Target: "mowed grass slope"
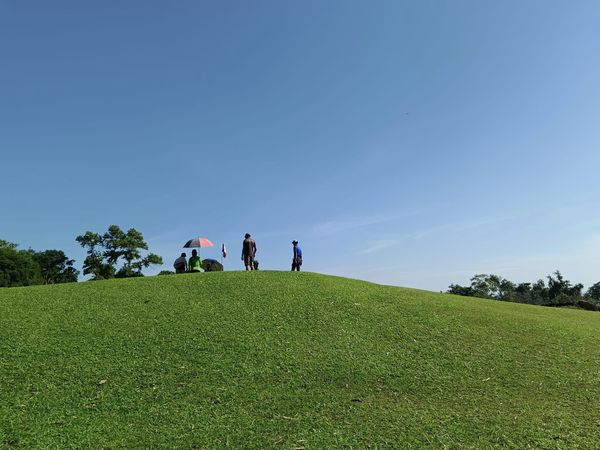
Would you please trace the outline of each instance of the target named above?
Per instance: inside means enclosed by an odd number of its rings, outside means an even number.
[[[521,448],[600,448],[600,314],[575,310],[562,310],[450,296],[307,273],[257,272],[224,272],[9,289],[0,289],[0,448],[309,448],[487,448],[495,446]]]

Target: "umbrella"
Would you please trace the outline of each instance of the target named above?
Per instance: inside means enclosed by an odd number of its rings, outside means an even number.
[[[186,248],[197,247],[202,248],[209,247],[213,247],[213,243],[209,240],[205,238],[200,237],[189,240],[186,243],[183,247]]]

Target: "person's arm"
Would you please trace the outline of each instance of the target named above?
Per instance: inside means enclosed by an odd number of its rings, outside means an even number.
[[[254,240],[253,242],[253,257],[255,257],[257,250],[256,244]]]

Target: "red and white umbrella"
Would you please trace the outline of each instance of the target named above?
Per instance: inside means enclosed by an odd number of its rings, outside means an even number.
[[[200,237],[196,237],[198,238],[191,239],[188,241],[186,243],[183,247],[186,248],[191,248],[196,247],[198,248],[213,247],[214,245],[209,239]]]

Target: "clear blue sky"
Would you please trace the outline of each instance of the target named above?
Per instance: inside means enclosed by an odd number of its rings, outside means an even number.
[[[299,239],[306,257],[303,269],[440,291],[453,282],[466,283],[474,273],[493,272],[517,281],[535,280],[558,268],[571,280],[590,284],[600,280],[600,26],[600,2],[594,1],[260,1],[152,1],[54,2],[14,0],[0,3],[0,237],[36,249],[61,248],[80,265],[85,255],[73,238],[87,230],[102,232],[112,223],[142,230],[153,251],[163,256],[168,269],[187,239],[199,235],[229,246],[226,269],[241,269],[240,246],[245,231],[256,237],[262,269],[289,269],[292,239]],[[217,248],[203,251],[205,257],[218,257]]]

